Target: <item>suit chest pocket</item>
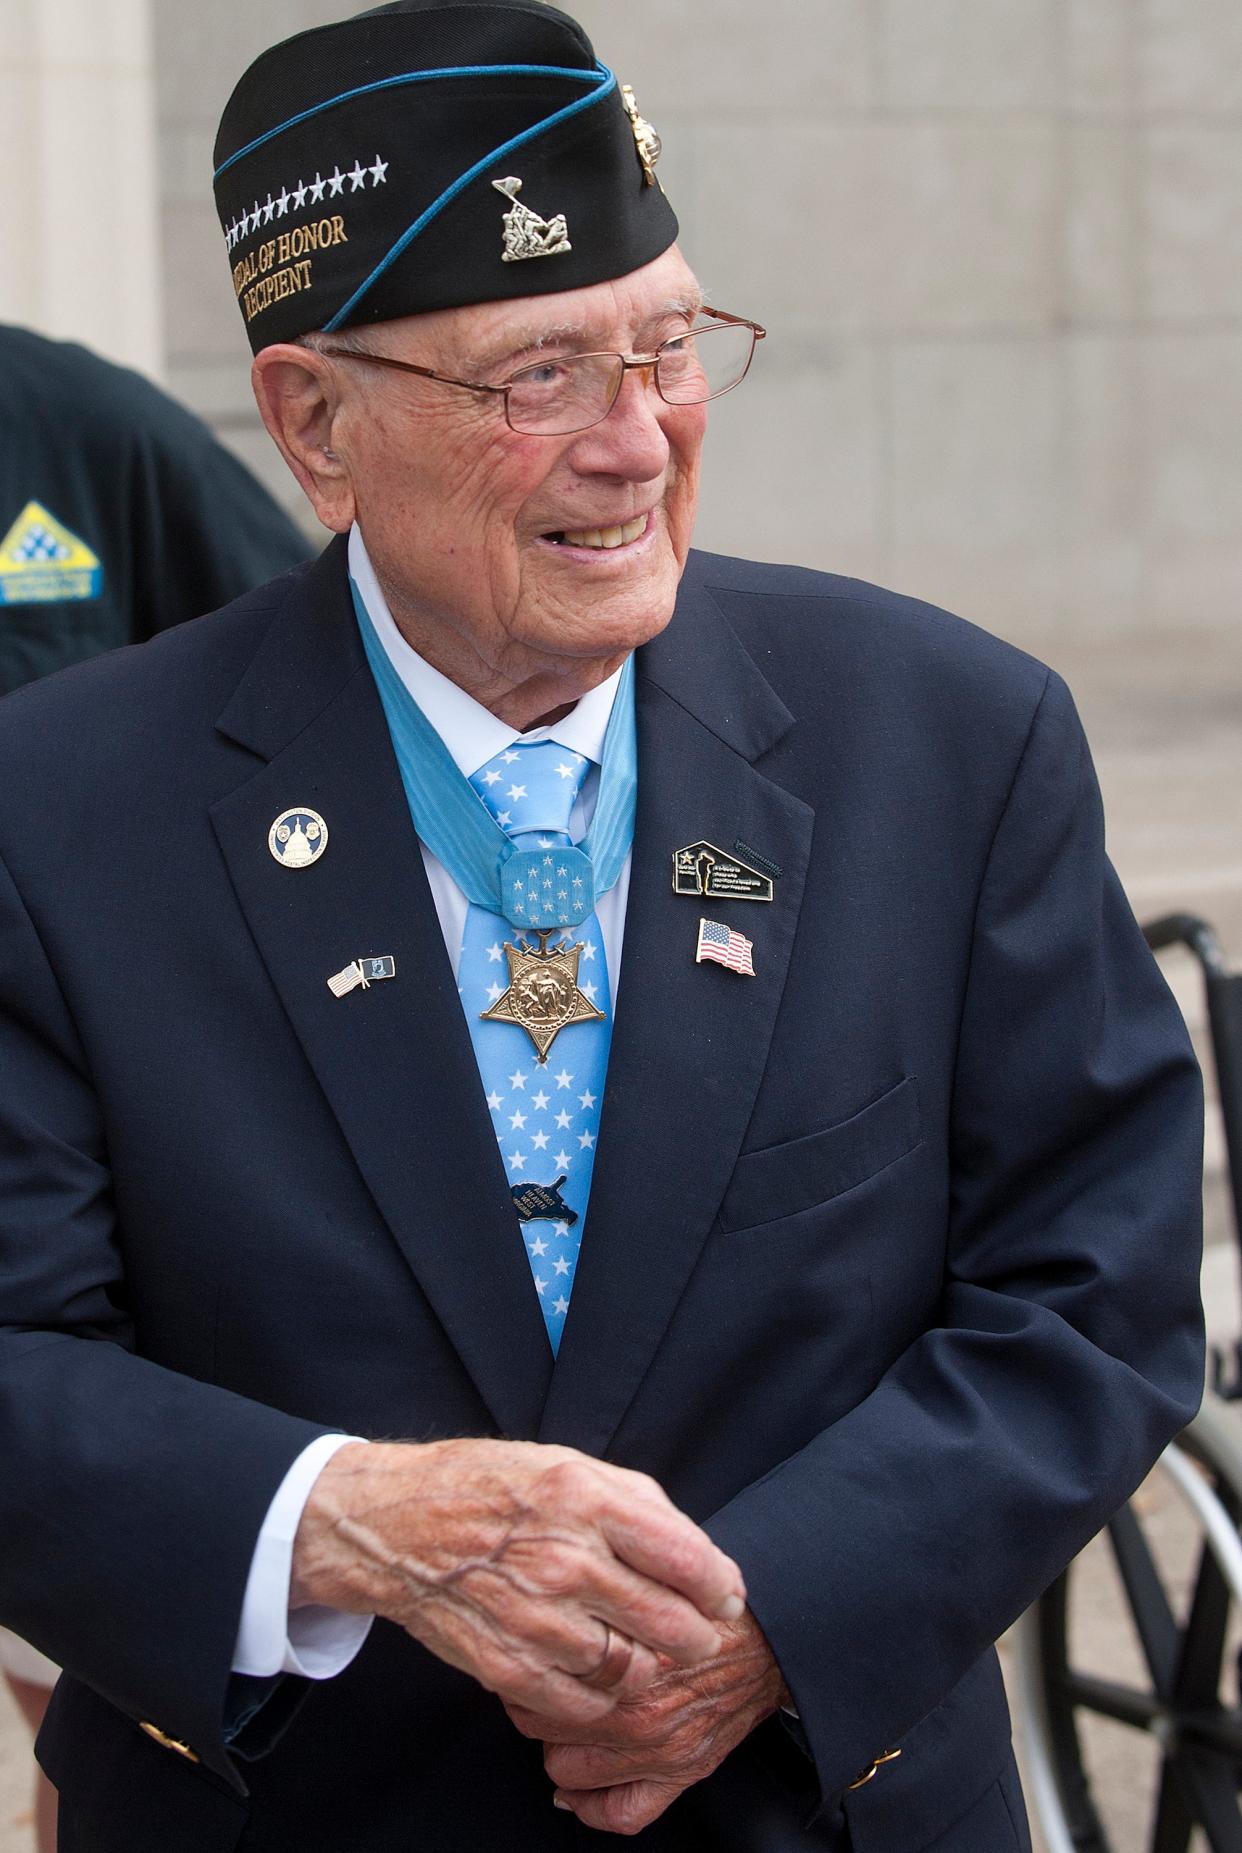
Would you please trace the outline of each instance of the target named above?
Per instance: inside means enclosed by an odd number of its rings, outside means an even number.
[[[738,1161],[722,1205],[717,1228],[725,1233],[778,1220],[822,1203],[857,1187],[915,1149],[922,1136],[917,1084],[913,1077],[907,1077],[849,1118],[810,1135],[743,1155]]]

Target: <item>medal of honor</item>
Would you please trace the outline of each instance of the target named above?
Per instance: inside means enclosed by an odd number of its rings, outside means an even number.
[[[549,1049],[562,1029],[581,1021],[604,1020],[605,1013],[597,1009],[577,983],[578,964],[584,948],[581,942],[571,945],[563,943],[551,952],[547,946],[550,930],[538,930],[539,949],[505,942],[504,951],[508,964],[510,981],[508,989],[480,1017],[485,1020],[513,1022],[525,1030],[533,1043],[540,1063],[545,1063]]]

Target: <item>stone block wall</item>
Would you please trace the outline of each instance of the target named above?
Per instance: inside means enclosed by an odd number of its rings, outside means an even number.
[[[700,530],[703,545],[870,576],[941,601],[1030,646],[1232,626],[1242,593],[1242,16],[1237,0],[814,0],[577,0],[578,15],[665,139],[661,175],[684,223],[683,245],[713,301],[763,321],[771,331],[744,389],[714,409]],[[210,146],[219,107],[246,59],[276,36],[337,14],[336,0],[249,0],[244,10],[156,0],[169,379],[277,482],[248,404],[245,345],[208,196]]]
[[[0,0],[0,321],[29,326],[52,337],[83,340],[109,357],[159,376],[162,368],[160,261],[156,243],[157,177],[153,53],[147,0]]]

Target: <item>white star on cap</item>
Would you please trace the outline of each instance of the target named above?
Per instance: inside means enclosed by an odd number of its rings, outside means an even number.
[[[342,193],[346,175],[341,173],[338,163],[329,179],[330,192],[329,197],[334,197]]]
[[[271,223],[275,210],[275,205],[272,195],[269,190],[269,194],[264,206],[263,223]]]
[[[293,194],[293,203],[295,210],[300,210],[304,204],[308,188],[299,176],[299,182]]]
[[[352,184],[351,191],[356,191],[361,189],[365,186],[365,182],[367,170],[362,167],[357,159],[354,166],[347,175]]]
[[[292,196],[286,186],[277,200],[276,204],[278,217],[283,217],[287,213],[289,201]]]
[[[375,162],[368,171],[371,173],[373,187],[385,183],[387,170],[389,163],[380,159],[377,154]]]

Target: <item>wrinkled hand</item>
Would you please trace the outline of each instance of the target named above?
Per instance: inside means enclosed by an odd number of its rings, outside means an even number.
[[[556,1786],[555,1804],[572,1810],[587,1827],[622,1835],[634,1835],[657,1819],[682,1792],[712,1773],[735,1746],[791,1697],[766,1640],[751,1614],[722,1629],[720,1652],[692,1669],[665,1662],[657,1679],[637,1694],[627,1694],[607,1717],[590,1725],[570,1725],[509,1704],[509,1717],[524,1735],[544,1741],[546,1771]]]
[[[738,1568],[646,1477],[564,1448],[490,1440],[458,1440],[438,1443],[349,1445],[339,1450],[315,1483],[295,1539],[290,1607],[313,1603],[394,1619],[432,1652],[510,1702],[557,1721],[583,1724],[598,1720],[660,1675],[661,1661],[689,1667],[714,1657],[721,1645],[721,1625],[743,1612],[745,1591]]]

